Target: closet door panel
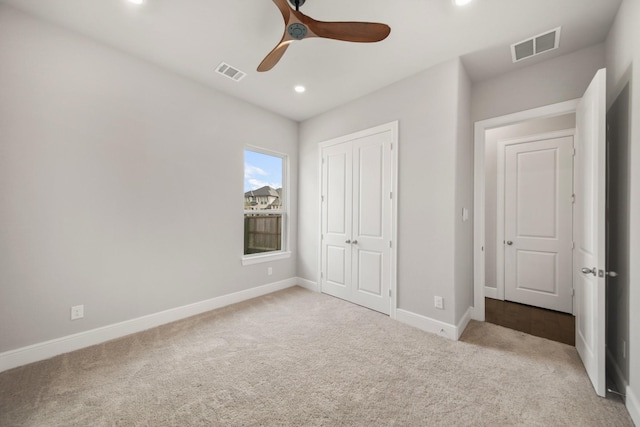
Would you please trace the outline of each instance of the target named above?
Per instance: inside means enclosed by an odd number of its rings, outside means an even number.
[[[352,151],[351,144],[340,144],[323,149],[322,209],[322,243],[321,247],[322,269],[322,291],[339,298],[348,299],[351,293],[352,263],[351,227],[352,223]]]

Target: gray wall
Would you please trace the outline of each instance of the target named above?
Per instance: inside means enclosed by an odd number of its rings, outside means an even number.
[[[437,66],[324,114],[301,123],[300,129],[299,222],[299,245],[298,276],[316,282],[318,278],[319,160],[318,143],[395,120],[399,120],[399,175],[398,298],[399,308],[454,325],[471,304],[472,284],[472,265],[469,261],[472,237],[470,223],[460,224],[459,206],[465,203],[471,208],[472,181],[468,166],[472,148],[468,121],[460,122],[458,115],[469,115],[469,81],[459,59]],[[445,310],[436,310],[433,305],[434,294],[445,298]],[[460,308],[454,301],[460,297]]]
[[[472,91],[472,118],[474,122],[582,97],[597,70],[605,66],[605,52],[604,43],[566,55],[511,72],[474,84]]]
[[[627,124],[622,120],[615,123],[620,128],[615,131],[619,135],[628,134],[629,162],[629,178],[628,201],[629,206],[628,243],[613,241],[617,251],[628,251],[629,257],[628,279],[621,277],[620,281],[629,283],[629,341],[628,352],[629,384],[627,406],[632,406],[635,423],[640,425],[640,309],[640,270],[640,215],[640,25],[640,1],[624,0],[607,40],[608,98],[609,105],[613,105],[628,84],[630,109]],[[625,336],[624,325],[612,333],[616,337]],[[623,367],[625,362],[616,354],[617,362]]]
[[[0,5],[0,256],[0,352],[14,349],[296,276],[296,257],[272,263],[274,275],[267,277],[265,264],[241,267],[243,247],[243,147],[248,143],[289,154],[291,165],[291,242],[296,253],[297,123],[226,96],[77,35]],[[72,322],[68,318],[71,305],[85,305],[85,318]]]
[[[540,134],[560,130],[571,129],[575,127],[575,114],[569,114],[560,116],[529,121],[513,125],[487,130],[485,137],[485,286],[495,288],[497,283],[497,260],[496,256],[497,244],[496,240],[498,227],[497,220],[497,158],[498,154],[497,143],[504,140]]]
[[[471,95],[472,83],[462,66],[458,85],[458,112],[457,116],[458,122],[457,132],[455,190],[455,261],[454,265],[455,289],[455,319],[457,323],[473,303],[473,255],[473,200],[474,192],[473,181],[474,161],[473,128],[471,120]],[[463,222],[462,213],[464,208],[468,213],[468,219]]]

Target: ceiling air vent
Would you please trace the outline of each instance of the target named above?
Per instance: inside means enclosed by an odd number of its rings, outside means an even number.
[[[220,74],[237,82],[244,78],[247,74],[223,62],[217,67],[216,72]]]
[[[511,45],[512,59],[514,63],[539,54],[555,49],[559,47],[559,43],[561,27],[557,28],[539,35]]]

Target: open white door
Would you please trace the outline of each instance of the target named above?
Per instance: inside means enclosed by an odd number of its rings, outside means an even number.
[[[579,104],[576,113],[576,135],[575,188],[576,194],[574,232],[575,241],[574,262],[574,276],[576,327],[576,347],[597,394],[604,397],[606,393],[605,363],[605,238],[606,154],[606,70],[602,69],[598,71]]]

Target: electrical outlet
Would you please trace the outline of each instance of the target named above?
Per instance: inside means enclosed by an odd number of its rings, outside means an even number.
[[[272,267],[268,267],[267,270],[268,277],[269,275],[270,277],[273,273],[273,271]]]
[[[438,296],[434,296],[434,306],[438,309],[444,309],[444,306],[443,297]]]
[[[71,320],[76,320],[84,317],[84,306],[82,305],[77,305],[79,306],[75,306],[71,307]]]

